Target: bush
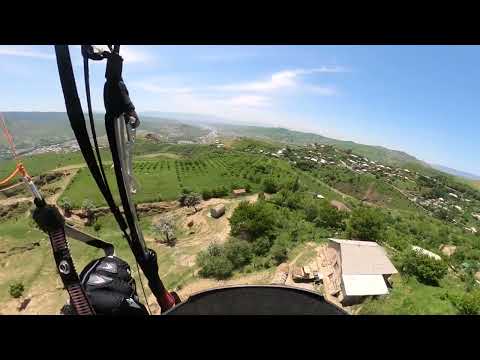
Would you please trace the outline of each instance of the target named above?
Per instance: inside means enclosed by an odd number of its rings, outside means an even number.
[[[265,202],[259,202],[251,204],[243,200],[235,210],[230,220],[232,235],[245,235],[250,239],[255,239],[261,236],[270,234],[274,229],[276,222],[276,217],[273,206]]]
[[[94,225],[93,229],[97,232],[101,230],[101,223],[100,225],[97,221]]]
[[[265,256],[269,252],[272,245],[272,241],[267,237],[260,237],[255,240],[252,245],[252,250],[255,256]]]
[[[208,199],[212,198],[212,191],[210,190],[203,190],[202,192],[202,196],[203,200],[210,200]]]
[[[469,292],[467,292],[460,295],[448,295],[449,300],[451,301],[452,305],[454,305],[460,315],[480,315],[480,291]]]
[[[203,277],[212,277],[218,280],[222,280],[228,278],[232,274],[234,267],[230,260],[223,256],[219,256],[217,257],[210,257],[199,272],[199,275]]]
[[[344,220],[347,214],[338,210],[329,205],[326,201],[322,201],[318,206],[317,217],[313,221],[316,226],[325,228],[340,229],[344,229],[345,227]]]
[[[223,197],[228,195],[229,193],[228,189],[224,186],[220,187],[213,189],[211,193],[212,193],[212,197],[218,198]]]
[[[185,195],[185,199],[184,197],[183,202],[184,206],[191,207],[193,207],[196,213],[197,211],[197,210],[196,206],[200,204],[202,199],[200,195],[200,194],[195,193],[192,193]]]
[[[275,241],[270,250],[270,255],[272,259],[275,263],[275,265],[278,265],[282,263],[287,260],[288,249],[285,243],[281,241]]]
[[[439,281],[447,274],[448,268],[444,260],[437,260],[428,256],[409,249],[400,255],[401,271],[407,275],[414,276],[421,282],[428,285],[434,285],[438,286]]]
[[[369,241],[376,241],[381,240],[381,238],[385,229],[386,221],[385,217],[380,210],[373,208],[360,207],[352,211],[347,228],[347,236],[354,239]]]
[[[214,278],[219,280],[228,278],[232,273],[234,269],[233,263],[227,258],[226,253],[222,247],[216,244],[210,244],[206,251],[201,251],[197,257],[197,264],[202,267],[199,273],[200,276],[209,278]]]
[[[21,282],[17,282],[10,285],[9,292],[10,296],[14,298],[18,298],[22,296],[24,292],[24,286]]]
[[[269,178],[264,179],[263,184],[263,191],[266,193],[272,194],[277,192],[279,187],[277,182],[272,178],[269,177]]]
[[[68,197],[64,197],[59,203],[60,207],[67,213],[71,211],[73,207],[71,201]]]
[[[224,248],[225,254],[227,258],[233,265],[236,270],[250,263],[253,256],[253,252],[251,244],[243,240],[231,240],[226,243]]]

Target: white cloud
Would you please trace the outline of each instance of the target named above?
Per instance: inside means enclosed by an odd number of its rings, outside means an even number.
[[[0,45],[0,55],[13,56],[34,58],[43,59],[55,59],[53,47],[48,47],[51,51],[50,53],[39,51],[40,48],[46,48],[45,46],[39,47],[41,46],[34,46]]]
[[[143,63],[152,62],[153,58],[143,47],[135,45],[122,45],[120,51],[121,56],[124,58],[125,63]]]
[[[316,73],[336,73],[346,71],[340,67],[324,67],[309,69],[302,69],[286,70],[272,74],[269,79],[262,81],[250,82],[234,84],[229,84],[217,87],[218,90],[233,91],[266,92],[270,92],[283,89],[300,88],[303,84],[298,80],[299,76]],[[330,95],[334,93],[333,89],[322,88],[324,93]],[[316,93],[322,94],[318,87]],[[314,89],[314,86],[309,88]]]
[[[179,78],[169,77],[155,77],[131,83],[132,88],[147,92],[137,98],[136,106],[151,111],[178,112],[186,112],[206,114],[214,114],[221,117],[238,121],[245,121],[276,126],[290,126],[294,123],[296,128],[312,126],[313,119],[300,118],[284,112],[285,106],[284,91],[293,91],[301,95],[305,92],[322,96],[328,96],[337,94],[336,88],[305,83],[301,77],[307,75],[317,73],[334,73],[346,71],[339,67],[318,67],[320,68],[286,70],[274,73],[266,80],[233,84],[214,85],[204,84],[197,86]]]

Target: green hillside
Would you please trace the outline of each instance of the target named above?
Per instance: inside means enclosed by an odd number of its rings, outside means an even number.
[[[271,128],[251,126],[225,125],[217,125],[221,133],[233,136],[241,136],[265,139],[292,144],[299,144],[301,145],[315,143],[332,145],[345,150],[351,150],[360,155],[365,156],[372,160],[381,162],[387,164],[397,165],[408,162],[423,164],[418,159],[402,151],[391,150],[380,146],[373,146],[360,144],[349,141],[344,141],[333,139],[316,134],[296,131],[283,128]]]

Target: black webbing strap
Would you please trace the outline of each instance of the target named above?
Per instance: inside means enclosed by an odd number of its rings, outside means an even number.
[[[43,199],[35,198],[34,201],[36,208],[33,213],[33,217],[42,230],[48,234],[50,241],[57,269],[63,284],[69,295],[71,304],[75,310],[76,314],[81,315],[94,315],[95,313],[93,308],[82,286],[72,258],[70,252],[64,228],[64,219],[56,207],[47,205]]]
[[[149,286],[161,307],[163,312],[172,306],[172,300],[179,303],[179,298],[171,295],[165,288],[158,274],[158,266],[156,254],[153,250],[147,249],[140,236],[137,232],[136,223],[138,220],[136,212],[131,210],[129,197],[125,185],[124,177],[121,168],[120,155],[118,152],[118,147],[117,138],[115,132],[115,126],[120,126],[114,121],[124,121],[117,118],[122,114],[129,113],[135,109],[129,98],[127,89],[122,78],[122,66],[123,60],[119,54],[120,46],[115,46],[112,53],[108,58],[106,72],[106,82],[104,88],[104,98],[106,111],[105,120],[106,131],[112,155],[120,197],[129,227],[132,239],[131,248],[134,255],[143,272],[147,278]]]
[[[123,217],[114,200],[108,184],[104,179],[101,171],[97,163],[92,147],[87,129],[85,124],[85,120],[77,90],[72,65],[68,48],[68,45],[56,45],[55,48],[60,79],[65,100],[68,117],[83,156],[90,171],[93,177],[109,206],[125,237],[130,241],[129,235],[126,231],[128,227]]]
[[[120,45],[109,46],[111,52],[107,57],[106,81],[104,89],[104,98],[106,111],[105,120],[106,130],[110,146],[120,196],[125,216],[121,214],[113,198],[106,178],[102,168],[100,169],[94,154],[85,123],[85,120],[78,95],[69,52],[67,45],[56,45],[55,49],[61,82],[66,104],[67,112],[71,125],[85,160],[98,186],[116,219],[136,259],[148,280],[149,286],[163,310],[170,308],[174,304],[172,296],[165,288],[158,274],[158,266],[156,254],[153,250],[147,249],[141,238],[136,226],[138,219],[135,211],[131,210],[129,198],[121,169],[121,163],[115,131],[115,123],[122,114],[130,114],[135,109],[129,98],[127,89],[122,79],[122,59],[119,54]],[[92,127],[92,134],[96,138],[89,91],[88,64],[84,64],[90,123]],[[101,163],[97,142],[94,141],[98,157]]]
[[[85,83],[88,113],[91,131],[97,158],[98,160],[99,166],[104,183],[108,186],[108,181],[105,174],[102,160],[101,155],[98,144],[93,114],[91,103],[90,89],[89,74],[89,62],[88,64],[89,59],[87,54],[82,51],[82,53],[84,60],[84,77]]]

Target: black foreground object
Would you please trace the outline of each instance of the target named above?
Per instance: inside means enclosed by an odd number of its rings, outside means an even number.
[[[213,289],[194,294],[186,301],[165,312],[164,315],[348,315],[345,311],[339,307],[327,301],[320,294],[306,290],[287,286],[271,285],[250,285],[248,286],[233,286]]]
[[[107,256],[90,262],[80,274],[80,279],[85,290],[94,309],[96,314],[101,315],[107,315],[136,316],[148,315],[148,312],[144,305],[140,302],[137,294],[135,281],[131,275],[131,269],[127,262],[115,256]]]

